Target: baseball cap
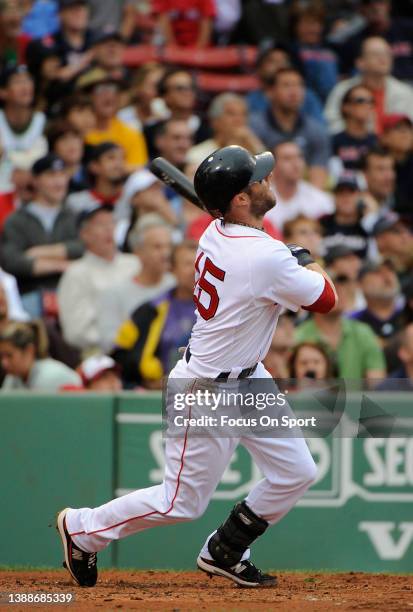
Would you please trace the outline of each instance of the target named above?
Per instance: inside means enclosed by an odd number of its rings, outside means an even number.
[[[359,191],[360,187],[356,172],[343,172],[338,178],[336,183],[334,186],[334,192],[341,187],[346,187],[355,191]]]
[[[63,171],[65,166],[63,160],[54,154],[49,154],[35,161],[32,167],[32,173],[34,176],[38,176],[45,172],[52,171]]]
[[[410,127],[412,127],[413,123],[411,119],[407,115],[403,114],[392,114],[388,115],[385,115],[382,122],[382,128],[384,132],[393,129],[401,124],[406,124]]]
[[[58,6],[59,10],[63,10],[70,7],[78,5],[88,5],[87,0],[58,0]]]
[[[124,198],[128,201],[137,193],[139,193],[147,189],[159,181],[157,179],[150,171],[146,169],[142,169],[133,173],[128,179],[125,185],[124,190]]]
[[[17,65],[19,64],[11,64],[6,67],[1,74],[0,79],[0,87],[6,87],[13,76],[20,74],[26,74],[31,77],[27,66],[23,64]]]
[[[356,173],[350,172],[343,172],[338,178],[336,183],[334,187],[334,191],[335,191],[343,187],[347,187],[357,192],[360,188]]]
[[[372,235],[376,236],[387,231],[392,229],[394,226],[400,222],[400,216],[396,213],[392,212],[388,212],[387,214],[379,218],[374,225],[372,231]]]
[[[335,261],[340,258],[350,256],[355,254],[354,250],[347,246],[348,245],[337,245],[332,247],[328,249],[324,257],[324,260],[327,265],[331,265]]]
[[[122,37],[118,30],[113,27],[109,25],[101,30],[95,31],[93,34],[92,40],[91,42],[92,46],[100,44],[112,40],[123,42]]]
[[[108,204],[93,203],[87,208],[83,210],[78,214],[77,219],[77,226],[79,230],[86,221],[90,220],[91,218],[99,212],[104,211],[108,212],[113,213],[113,207]]]
[[[93,355],[82,362],[78,369],[79,375],[81,376],[84,386],[99,378],[105,372],[113,370],[118,371],[118,364],[110,357],[105,355]]]

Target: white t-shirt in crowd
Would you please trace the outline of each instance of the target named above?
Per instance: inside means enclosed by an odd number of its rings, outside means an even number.
[[[332,196],[317,188],[306,181],[303,180],[298,183],[297,189],[293,197],[288,200],[284,200],[277,192],[276,185],[275,188],[277,202],[276,206],[265,215],[276,227],[282,231],[284,224],[300,215],[316,219],[334,212],[334,202]]]

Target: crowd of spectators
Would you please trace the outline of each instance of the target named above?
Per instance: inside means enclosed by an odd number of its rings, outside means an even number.
[[[193,282],[197,242],[212,218],[159,182],[146,165],[160,154],[192,178],[198,164],[215,149],[236,143],[255,154],[270,149],[277,160],[272,179],[278,205],[264,219],[264,228],[274,238],[305,246],[328,271],[336,285],[339,303],[328,315],[284,313],[281,318],[265,363],[273,377],[302,380],[342,377],[386,389],[413,389],[413,0],[135,0],[0,0],[0,383],[5,390],[18,389],[117,391],[125,389],[161,389],[163,377],[179,358],[179,349],[187,344],[194,321]],[[187,60],[196,50],[228,47],[256,48],[255,66],[240,66],[238,72],[255,78],[256,88],[226,87],[213,91],[201,87],[197,68],[150,59],[137,65],[125,60],[129,48],[186,48]]]

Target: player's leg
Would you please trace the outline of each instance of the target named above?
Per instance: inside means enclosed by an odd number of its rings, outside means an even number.
[[[230,578],[244,586],[273,586],[274,579],[261,573],[249,560],[249,547],[257,538],[264,533],[267,527],[281,519],[295,504],[315,479],[316,467],[303,437],[291,438],[261,438],[247,437],[241,439],[241,443],[246,447],[265,476],[252,490],[244,501],[236,504],[226,521],[214,532],[209,536],[198,558],[198,566],[205,571]],[[255,378],[271,378],[260,363]]]
[[[233,452],[236,443],[235,439],[205,438],[191,437],[189,432],[186,439],[167,439],[165,449],[165,478],[161,484],[132,492],[109,502],[97,508],[70,509],[67,513],[66,524],[75,543],[87,551],[100,551],[107,547],[111,541],[120,539],[137,532],[154,526],[195,519],[203,514]]]
[[[260,519],[264,519],[268,525],[275,524],[295,505],[314,481],[316,476],[316,467],[304,439],[300,438],[283,438],[279,439],[259,438],[255,439],[247,438],[240,441],[247,448],[255,462],[265,476],[253,488],[243,503]],[[212,558],[208,552],[208,541],[201,552],[202,557]],[[246,550],[241,559],[249,558],[249,550]],[[262,534],[257,527],[257,536]]]
[[[242,443],[249,451],[254,461],[265,477],[255,485],[245,500],[248,506],[259,516],[263,518],[270,524],[275,524],[293,507],[315,480],[317,473],[317,468],[300,429],[296,428],[292,430],[281,430],[283,435],[272,437],[262,437],[254,436],[243,438]],[[260,363],[254,377],[259,388],[267,392],[279,392],[269,373],[265,369]],[[293,415],[291,409],[288,405],[282,409],[282,414]],[[273,408],[267,407],[266,412],[270,413]]]
[[[244,501],[236,504],[226,521],[214,532],[209,536],[198,558],[198,566],[207,573],[225,576],[244,586],[273,586],[277,583],[273,577],[262,573],[249,561],[250,553],[249,546],[264,533],[268,526],[277,522],[296,504],[316,478],[316,467],[304,439],[300,437],[287,439],[245,438],[240,442],[248,449],[254,460],[265,476],[251,491]]]
[[[276,577],[261,572],[249,559],[249,547],[258,537],[264,533],[268,526],[268,522],[257,515],[247,505],[244,501],[236,504],[228,517],[220,527],[208,537],[198,557],[197,562],[198,568],[209,574],[227,578],[243,587],[272,587],[277,585]]]
[[[235,505],[226,521],[214,532],[209,537],[203,547],[197,561],[198,567],[208,573],[227,577],[244,587],[262,587],[274,586],[276,582],[274,577],[264,574],[249,561],[250,545],[265,532],[268,526],[277,522],[291,509],[316,478],[316,467],[304,439],[299,437],[287,439],[249,438],[241,439],[241,443],[248,449],[254,460],[265,476],[252,490],[245,500]]]
[[[317,473],[317,468],[306,443],[303,437],[283,438],[250,438],[242,441],[243,445],[248,449],[254,461],[263,473],[264,478],[254,486],[245,500],[248,506],[258,515],[264,518],[271,526],[281,520],[295,505],[315,480]]]
[[[162,484],[133,492],[113,500],[97,508],[66,509],[58,515],[58,528],[62,539],[65,555],[65,563],[73,578],[80,584],[91,586],[96,583],[96,552],[101,551],[113,541],[154,526],[195,519],[204,512],[215,489],[220,480],[238,442],[234,439],[203,437],[191,437],[190,427],[182,438],[167,438],[165,449],[165,476]]]

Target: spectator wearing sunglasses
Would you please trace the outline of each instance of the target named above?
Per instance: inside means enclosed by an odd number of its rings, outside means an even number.
[[[343,312],[347,315],[360,311],[365,308],[366,302],[358,281],[359,274],[362,264],[362,259],[350,248],[342,243],[341,245],[334,246],[326,252],[324,259],[326,267],[328,265],[329,272],[334,278],[334,283],[340,286],[341,294],[341,298],[343,302]]]
[[[375,145],[377,141],[377,137],[374,133],[374,99],[369,89],[362,85],[356,85],[347,91],[343,98],[341,105],[341,112],[345,125],[344,130],[336,134],[332,138],[332,149],[334,158],[333,167],[333,173],[336,174],[337,170],[359,170],[361,165],[361,160],[371,147]]]
[[[352,78],[341,81],[333,88],[326,102],[325,113],[331,132],[336,133],[342,131],[344,126],[340,111],[342,98],[349,89],[355,85],[362,84],[369,89],[374,98],[374,105],[376,116],[376,129],[379,134],[382,129],[382,122],[385,114],[402,113],[413,119],[413,87],[397,79],[392,76],[393,61],[391,47],[384,39],[377,36],[373,36],[364,40],[357,63],[359,74]]]
[[[210,134],[209,129],[195,109],[197,101],[197,95],[195,83],[192,74],[180,68],[171,68],[165,72],[158,84],[158,94],[162,99],[166,107],[165,112],[165,118],[174,119],[185,120],[190,128],[195,145],[207,139]],[[160,154],[155,141],[162,120],[150,125],[146,125],[144,131],[150,157],[153,158]]]

